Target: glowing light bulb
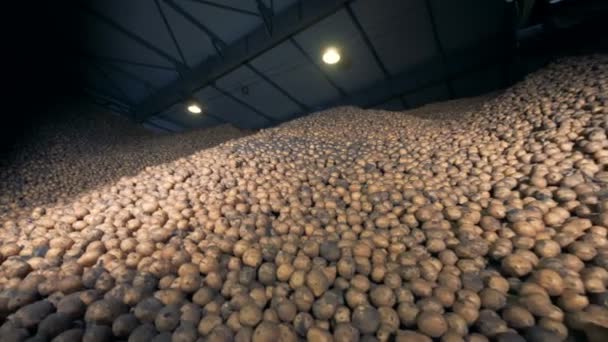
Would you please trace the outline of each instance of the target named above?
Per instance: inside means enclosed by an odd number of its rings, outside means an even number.
[[[322,57],[324,63],[331,65],[338,63],[341,59],[341,56],[339,52],[336,48],[331,47],[327,49],[326,49]]]
[[[195,104],[190,104],[187,108],[188,111],[193,114],[200,114],[202,112],[202,108],[199,105]]]

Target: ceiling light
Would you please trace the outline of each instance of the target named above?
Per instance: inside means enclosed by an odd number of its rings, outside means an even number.
[[[327,49],[326,49],[322,57],[324,63],[331,65],[336,64],[341,60],[341,56],[339,52],[336,48],[331,47]]]
[[[199,114],[203,112],[203,107],[196,99],[192,98],[186,101],[186,107],[189,113],[194,114]]]
[[[190,113],[195,114],[200,114],[202,111],[201,107],[196,104],[190,104],[187,108]]]

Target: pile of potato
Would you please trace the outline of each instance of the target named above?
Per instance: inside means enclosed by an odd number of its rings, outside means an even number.
[[[299,341],[608,341],[608,160],[608,56],[589,56],[560,60],[481,104],[456,106],[452,103],[400,113],[342,107],[318,113],[163,164],[146,167],[141,173],[84,193],[64,204],[32,209],[25,218],[5,219],[0,234],[0,333],[3,341]]]
[[[53,109],[46,119],[32,124],[31,132],[26,133],[27,140],[17,142],[7,160],[0,160],[0,217],[9,215],[13,218],[27,214],[36,206],[47,206],[59,202],[67,203],[75,196],[87,190],[117,181],[124,176],[133,176],[148,166],[169,162],[189,155],[199,150],[213,146],[231,139],[241,137],[250,133],[236,128],[230,125],[222,125],[212,128],[196,130],[181,134],[161,135],[155,134],[118,116],[114,116],[102,111],[97,107],[83,103]]]

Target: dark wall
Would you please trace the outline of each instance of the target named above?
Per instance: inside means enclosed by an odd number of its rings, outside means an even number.
[[[2,66],[4,70],[2,80],[2,122],[0,126],[0,151],[4,152],[20,138],[26,136],[34,127],[34,123],[49,115],[57,106],[70,100],[77,92],[81,81],[76,62],[80,44],[80,30],[82,23],[77,1],[10,1],[3,5],[2,36]]]

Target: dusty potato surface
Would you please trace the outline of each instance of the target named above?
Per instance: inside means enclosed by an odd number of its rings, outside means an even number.
[[[523,341],[608,340],[608,136],[608,56],[588,56],[560,60],[492,98],[454,101],[399,113],[343,107],[321,112],[167,163],[155,165],[61,203],[28,210],[26,217],[4,216],[0,230],[0,336],[16,340],[55,340],[202,341],[490,341]]]

